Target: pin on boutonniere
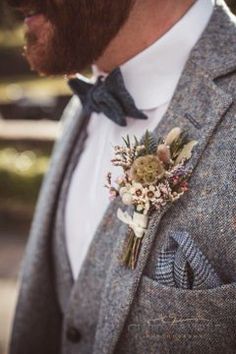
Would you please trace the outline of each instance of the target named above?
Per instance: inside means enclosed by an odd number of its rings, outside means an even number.
[[[109,190],[110,197],[113,199],[120,196],[124,205],[134,207],[132,216],[118,208],[117,216],[121,221],[129,226],[127,242],[124,252],[123,259],[124,264],[134,270],[136,266],[143,238],[147,230],[151,214],[156,210],[161,211],[164,206],[177,200],[188,190],[188,180],[192,172],[191,168],[186,166],[186,162],[191,158],[193,148],[197,143],[197,141],[188,139],[188,134],[177,127],[172,129],[166,137],[158,141],[155,135],[148,131],[140,141],[135,137],[132,143],[129,136],[123,138],[124,146],[114,146],[115,156],[112,161],[113,165],[122,168],[123,172],[122,176],[115,181],[115,185],[112,184],[112,178],[111,173],[108,173],[106,186]]]

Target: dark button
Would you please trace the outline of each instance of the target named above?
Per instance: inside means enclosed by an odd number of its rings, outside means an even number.
[[[79,342],[81,339],[81,335],[79,331],[74,327],[68,327],[66,333],[67,339],[72,342],[75,343]]]

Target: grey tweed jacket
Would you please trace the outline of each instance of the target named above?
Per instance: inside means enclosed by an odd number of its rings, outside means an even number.
[[[64,130],[54,149],[51,165],[43,184],[35,215],[27,248],[21,278],[21,286],[14,323],[9,354],[56,354],[63,353],[82,354],[89,353],[98,354],[207,353],[236,353],[236,214],[235,201],[236,165],[236,20],[222,1],[218,1],[208,26],[192,52],[183,72],[168,110],[155,131],[158,136],[162,136],[175,126],[187,129],[191,137],[199,141],[192,158],[193,172],[190,181],[190,190],[180,200],[164,209],[161,214],[155,213],[152,217],[147,233],[144,238],[138,265],[134,271],[125,268],[119,260],[124,246],[126,229],[115,216],[120,200],[111,203],[95,235],[78,280],[73,287],[64,312],[59,304],[52,263],[51,242],[55,209],[67,161],[79,132],[82,140],[84,124],[79,101],[75,97],[64,114]],[[193,269],[193,288],[188,288],[185,277],[179,282],[178,272],[183,265],[183,258]],[[166,268],[160,273],[161,256]],[[177,253],[182,257],[174,258]],[[65,285],[68,280],[65,275]]]

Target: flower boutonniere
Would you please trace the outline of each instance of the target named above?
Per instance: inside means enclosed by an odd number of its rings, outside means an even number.
[[[114,146],[114,157],[112,161],[113,166],[122,167],[123,173],[117,180],[113,186],[111,173],[108,173],[106,186],[109,190],[110,197],[113,198],[120,196],[125,206],[133,206],[133,213],[132,216],[118,208],[117,215],[121,221],[129,226],[128,236],[126,248],[124,252],[123,259],[124,264],[132,269],[135,269],[143,238],[147,230],[150,217],[155,210],[160,211],[164,206],[177,200],[188,190],[188,180],[191,174],[192,170],[186,166],[186,161],[191,158],[193,148],[197,143],[197,141],[188,139],[188,134],[177,127],[170,131],[168,135],[158,141],[154,134],[147,131],[145,135],[140,141],[135,137],[132,143],[129,136],[123,138],[124,146]]]

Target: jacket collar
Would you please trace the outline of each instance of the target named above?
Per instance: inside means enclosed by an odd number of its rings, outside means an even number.
[[[236,43],[235,39],[236,31],[236,19],[229,9],[224,0],[216,0],[216,2],[211,19],[206,29],[203,33],[200,39],[192,51],[190,56],[190,60],[196,63],[209,74],[212,79],[215,79],[234,71],[236,67],[236,58],[235,54],[236,48]]]

